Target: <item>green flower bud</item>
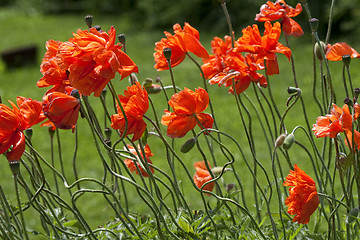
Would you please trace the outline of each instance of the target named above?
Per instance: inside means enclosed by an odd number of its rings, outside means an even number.
[[[323,59],[322,51],[323,52],[325,53],[326,49],[326,46],[324,42],[320,41],[320,47],[319,44],[317,42],[315,43],[314,48],[314,53],[316,57],[320,60],[324,60]]]
[[[153,80],[150,78],[149,78],[145,79],[145,80],[142,85],[143,85],[143,86],[145,89],[149,87],[151,87],[152,83],[153,85]]]
[[[181,151],[182,153],[186,153],[190,151],[195,145],[197,140],[195,139],[197,138],[192,138],[188,140],[181,146],[180,152]]]
[[[285,139],[283,144],[283,148],[286,150],[290,149],[295,140],[295,138],[294,134],[290,133],[292,134],[287,135]]]
[[[146,88],[146,90],[148,93],[149,94],[154,94],[158,93],[162,91],[162,87],[160,85],[154,84],[150,86],[151,87]]]

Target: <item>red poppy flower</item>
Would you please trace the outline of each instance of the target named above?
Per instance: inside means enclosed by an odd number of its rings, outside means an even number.
[[[171,67],[175,67],[183,61],[185,57],[187,52],[191,52],[197,56],[203,58],[208,58],[209,56],[206,50],[199,41],[199,32],[189,24],[185,23],[183,30],[179,24],[174,24],[173,29],[175,34],[171,35],[170,33],[165,31],[166,38],[162,38],[160,41],[155,44],[155,48],[154,59],[156,63],[154,67],[159,71],[165,70],[169,69],[167,61],[163,53],[163,48],[171,48]]]
[[[209,97],[207,92],[203,89],[199,87],[195,92],[189,89],[185,88],[184,90],[174,94],[171,98],[168,103],[172,107],[174,112],[172,112],[165,110],[165,115],[162,116],[161,123],[167,127],[167,135],[172,138],[180,138],[185,136],[187,132],[193,129],[197,125],[201,126],[199,127],[211,128],[213,124],[213,119],[210,114],[202,113],[207,107],[209,102]],[[201,124],[199,125],[198,120]]]
[[[215,37],[211,44],[214,55],[210,55],[210,57],[203,62],[202,69],[206,79],[210,79],[209,84],[218,84],[219,86],[223,85],[230,88],[229,92],[233,94],[233,80],[235,83],[236,93],[239,94],[247,89],[251,82],[259,82],[263,86],[267,85],[266,79],[263,75],[256,72],[258,70],[263,69],[262,60],[259,61],[254,54],[247,54],[245,58],[239,53],[232,51],[231,40],[231,36],[225,36],[225,41],[217,37]]]
[[[257,54],[257,59],[266,59],[267,75],[279,74],[279,71],[276,53],[283,53],[290,61],[291,50],[278,42],[281,32],[280,22],[275,22],[273,27],[269,21],[266,21],[264,35],[261,37],[259,30],[257,25],[255,23],[252,27],[250,26],[242,30],[243,36],[235,42],[235,47],[234,51],[239,52],[247,52]]]
[[[335,44],[331,46],[331,45],[327,47],[326,58],[331,61],[340,61],[344,55],[350,55],[351,58],[360,58],[360,56],[358,52],[352,48],[346,43],[345,42],[341,42],[339,43],[335,43]]]
[[[302,12],[302,8],[300,3],[297,4],[295,9],[292,7],[286,4],[284,0],[278,0],[274,3],[269,1],[265,4],[260,7],[260,13],[256,15],[255,20],[260,22],[271,21],[282,19],[281,23],[283,31],[287,35],[291,35],[297,37],[302,36],[304,32],[299,24],[291,18],[298,15]]]
[[[140,160],[138,155],[134,147],[128,144],[127,146],[130,152],[135,155],[137,159],[136,161],[136,165],[135,164],[134,160],[130,159],[125,159],[124,162],[131,172],[136,172],[136,174],[140,174],[139,173],[136,167],[136,166],[137,165],[143,177],[149,177],[149,175],[144,166],[142,166],[141,161],[143,161],[145,160],[142,152],[140,147],[139,145],[138,150],[140,154],[142,160]],[[154,155],[153,154],[150,149],[150,147],[146,144],[145,148],[144,149],[146,160],[148,163],[152,164],[152,161],[148,158]],[[149,166],[150,169],[152,173],[154,173],[154,169],[153,168]]]
[[[292,221],[297,222],[301,224],[307,224],[309,221],[311,216],[317,208],[319,204],[319,198],[314,180],[309,176],[295,164],[294,171],[290,170],[290,174],[286,177],[286,181],[284,182],[284,186],[290,186],[289,191],[290,195],[285,199],[285,203],[288,208],[288,213],[292,215],[296,215]]]
[[[207,169],[204,161],[194,162],[194,166],[196,170],[195,176],[194,174],[193,178],[194,182],[198,188],[200,188],[206,183],[211,180],[212,180],[212,178],[208,170]],[[215,185],[215,182],[211,182],[211,183],[206,184],[203,189],[203,190],[212,191]]]
[[[30,99],[31,98],[17,97],[17,103],[19,108],[13,103],[9,101],[13,109],[11,109],[4,104],[0,104],[0,154],[4,153],[9,150],[6,154],[8,161],[18,161],[21,157],[25,149],[25,136],[23,132],[25,130],[36,124],[42,120],[41,113],[41,103],[38,101]]]
[[[147,112],[149,105],[148,98],[148,94],[145,89],[142,88],[139,82],[138,82],[125,90],[124,91],[124,96],[120,95],[119,96],[120,101],[122,105],[127,119],[128,125],[126,135],[134,134],[132,140],[132,141],[136,141],[141,137],[145,130],[147,125],[143,119],[143,115]],[[122,133],[125,132],[125,119],[123,115],[119,106],[117,107],[118,114],[116,114],[111,116],[111,128],[118,130]]]
[[[115,45],[116,31],[112,26],[108,33],[102,31],[98,31],[94,28],[85,31],[79,30],[74,34],[74,38],[69,39],[69,42],[62,43],[59,47],[57,56],[62,60],[61,69],[69,71],[69,81],[71,85],[85,95],[89,95],[94,92],[94,96],[99,96],[109,81],[115,77],[115,73],[118,72],[121,74],[121,79],[129,75],[134,72],[138,72],[138,69],[130,57],[123,52],[119,43]]]
[[[46,42],[46,48],[47,50],[45,54],[42,62],[40,66],[40,72],[44,75],[37,83],[37,87],[44,87],[55,86],[46,93],[49,93],[54,91],[58,91],[69,85],[67,69],[63,69],[58,65],[62,65],[59,57],[57,57],[57,54],[59,47],[62,43],[61,41],[50,40]]]
[[[80,100],[72,96],[63,93],[57,92],[53,92],[44,96],[42,105],[44,114],[49,120],[53,122],[56,127],[60,129],[74,129],[77,122],[78,117],[80,108]]]
[[[330,113],[325,116],[321,116],[317,118],[316,122],[313,126],[314,135],[317,137],[326,137],[335,138],[339,132],[344,132],[346,135],[346,144],[352,147],[352,126],[353,118],[350,112],[348,105],[346,104],[341,108],[334,104],[333,103],[333,108]],[[359,150],[360,147],[360,133],[356,130],[354,130],[354,140],[356,145]],[[354,105],[354,120],[355,122],[360,113],[360,105],[356,102]]]

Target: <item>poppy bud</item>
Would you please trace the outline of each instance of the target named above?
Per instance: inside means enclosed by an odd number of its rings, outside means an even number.
[[[85,16],[85,23],[87,24],[88,28],[91,28],[93,21],[93,16],[89,14]]]
[[[281,146],[281,144],[282,146],[286,137],[286,135],[284,134],[282,134],[276,139],[275,144],[275,148],[277,148]]]
[[[149,87],[151,87],[152,83],[153,85],[153,80],[150,78],[149,78],[145,79],[145,80],[142,85],[143,85],[143,86],[145,89]]]
[[[346,218],[346,224],[350,224],[355,222],[357,220],[359,213],[359,209],[358,207],[356,208],[352,208],[349,212]]]
[[[117,37],[119,41],[122,45],[125,45],[126,41],[126,37],[125,34],[119,34]]]
[[[348,67],[349,67],[351,60],[351,56],[347,54],[348,55],[343,55],[342,58],[342,60],[345,66]]]
[[[160,76],[157,76],[155,80],[158,84],[159,82],[160,84],[161,80]]]
[[[211,169],[212,173],[216,176],[220,175],[223,170],[223,167],[215,167]],[[228,171],[232,171],[233,170],[229,168],[225,168],[224,171],[224,172]]]
[[[31,140],[33,133],[33,132],[32,128],[29,128],[25,130],[25,133],[27,137]]]
[[[139,81],[138,80],[137,76],[133,73],[131,73],[129,77],[129,81],[130,85],[132,85],[137,84],[135,83]]]
[[[227,185],[226,188],[226,189],[228,192],[232,190],[235,186],[235,184],[233,183],[231,183]]]
[[[156,84],[152,84],[150,87],[146,88],[146,90],[148,93],[149,94],[156,94],[162,91],[162,87],[161,86]]]
[[[16,161],[17,160],[13,161],[9,161],[9,165],[13,175],[18,175],[20,171],[20,161]]]
[[[196,142],[196,138],[192,138],[188,140],[182,145],[182,146],[180,150],[182,153],[186,153],[190,151],[194,146]]]
[[[323,60],[323,57],[322,52],[325,52],[326,48],[326,46],[324,42],[320,41],[320,46],[319,45],[317,42],[315,43],[314,48],[314,53],[316,57],[320,60]],[[320,47],[321,46],[321,49]]]
[[[317,32],[319,21],[318,19],[314,18],[310,19],[309,21],[312,33],[313,32]]]
[[[72,90],[70,94],[71,96],[76,98],[79,99],[80,99],[80,94],[78,90],[77,89],[73,89],[75,90]]]
[[[290,133],[292,134],[287,135],[285,139],[283,144],[283,148],[286,150],[290,149],[295,140],[295,138],[294,134]]]
[[[344,103],[348,105],[350,107],[354,106],[353,105],[353,101],[348,97],[346,99],[345,97]]]
[[[165,57],[167,60],[168,61],[170,61],[171,56],[172,52],[171,48],[164,48],[163,51],[163,53]]]
[[[298,88],[292,87],[288,87],[287,91],[289,94],[298,93],[300,90],[300,92],[302,91]]]

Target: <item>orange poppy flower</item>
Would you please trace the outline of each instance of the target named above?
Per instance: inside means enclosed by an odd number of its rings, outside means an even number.
[[[232,51],[231,40],[231,36],[225,36],[225,41],[217,37],[215,37],[211,44],[214,55],[210,55],[208,59],[204,60],[204,64],[201,67],[204,73],[206,79],[210,79],[209,84],[218,84],[219,86],[223,85],[230,88],[229,92],[233,94],[233,81],[235,81],[236,94],[239,94],[247,89],[251,82],[260,82],[261,86],[266,86],[267,82],[263,75],[256,72],[258,70],[263,69],[261,58],[259,62],[253,54],[247,54],[245,58],[239,53]]]
[[[148,173],[142,165],[138,155],[134,147],[128,144],[127,146],[130,152],[135,155],[137,159],[136,166],[134,160],[130,159],[125,159],[124,162],[131,172],[136,172],[136,174],[140,174],[139,173],[136,167],[137,164],[141,174],[145,177],[149,177],[149,175]],[[148,163],[152,164],[152,161],[148,158],[154,155],[153,154],[150,149],[150,148],[147,143],[144,149],[146,160]],[[138,146],[138,150],[140,154],[142,160],[144,161],[143,153],[142,152],[140,146]],[[152,173],[154,173],[154,169],[153,168],[149,166],[150,169]]]
[[[250,26],[242,30],[243,36],[235,42],[235,47],[234,51],[239,52],[247,52],[257,54],[257,59],[266,59],[267,75],[279,74],[279,70],[276,53],[283,53],[290,61],[291,54],[291,50],[278,42],[281,32],[281,27],[279,22],[275,22],[273,27],[269,21],[266,21],[264,34],[261,38],[261,36],[257,25],[255,23],[252,27]]]
[[[57,92],[53,92],[44,96],[42,105],[44,114],[49,120],[53,122],[56,127],[60,129],[74,129],[77,122],[80,108],[80,100],[72,96],[68,95],[64,93]]]
[[[163,53],[163,48],[171,48],[171,67],[175,67],[183,61],[185,57],[187,52],[191,52],[197,56],[203,58],[208,58],[209,56],[206,50],[199,41],[199,32],[189,24],[185,23],[183,30],[179,24],[174,24],[173,29],[175,34],[171,35],[170,33],[165,31],[166,38],[162,38],[159,42],[156,42],[155,47],[154,59],[156,63],[154,67],[159,71],[165,70],[169,69],[167,61]]]
[[[83,95],[89,95],[94,92],[94,96],[98,97],[109,81],[115,77],[116,72],[121,73],[121,80],[134,72],[138,72],[138,69],[132,59],[121,50],[122,46],[118,44],[115,45],[116,33],[115,28],[113,26],[107,33],[103,31],[98,31],[94,28],[87,30],[79,30],[73,34],[74,38],[69,39],[69,42],[62,43],[59,47],[57,56],[62,60],[61,68],[69,71],[69,81],[72,86],[80,91]]]
[[[314,135],[317,137],[326,137],[335,138],[339,132],[344,132],[346,135],[346,142],[350,147],[352,144],[352,126],[353,118],[350,112],[348,105],[346,104],[341,108],[334,104],[333,103],[333,108],[330,113],[325,116],[321,116],[317,118],[316,122],[313,126]],[[356,130],[354,130],[354,140],[356,145],[359,150],[360,148],[360,133]],[[354,120],[355,122],[360,113],[360,106],[357,102],[354,105]]]
[[[198,188],[200,188],[206,183],[211,180],[212,180],[212,178],[208,170],[207,169],[204,161],[199,161],[194,163],[194,166],[196,170],[195,176],[194,174],[193,178],[194,182]],[[203,189],[203,190],[212,191],[215,185],[215,182],[211,182],[211,183],[205,185]]]
[[[0,154],[6,153],[7,161],[18,161],[21,157],[25,149],[25,136],[23,132],[25,130],[36,124],[42,120],[41,113],[41,103],[38,101],[30,99],[31,98],[17,97],[17,103],[19,108],[13,103],[9,101],[13,109],[11,109],[4,104],[0,104]],[[10,150],[7,152],[5,151]]]
[[[165,110],[165,115],[162,116],[161,123],[167,127],[167,135],[172,138],[180,138],[185,136],[187,132],[193,129],[197,124],[202,128],[211,128],[213,124],[213,119],[210,114],[202,113],[207,107],[209,102],[209,96],[207,92],[200,87],[194,91],[186,88],[184,90],[174,94],[171,98],[168,103],[172,107],[174,112],[172,112]],[[199,125],[198,120],[200,123]]]
[[[346,43],[344,42],[339,42],[341,43],[336,43],[333,45],[332,46],[330,45],[327,47],[326,58],[331,61],[341,61],[343,56],[346,55],[350,55],[351,58],[360,58],[360,56],[358,52],[352,48]]]
[[[288,208],[288,213],[295,216],[292,221],[297,222],[301,224],[307,224],[309,221],[311,216],[317,208],[319,204],[319,198],[314,180],[309,176],[295,164],[294,171],[290,170],[290,174],[286,177],[286,181],[284,182],[284,186],[290,186],[289,191],[290,195],[285,199],[285,203]]]
[[[269,1],[265,4],[261,6],[259,14],[256,14],[255,20],[260,22],[271,21],[282,19],[281,23],[283,31],[287,35],[291,35],[297,37],[302,36],[304,32],[299,24],[291,18],[298,15],[302,12],[302,8],[300,3],[297,4],[295,9],[292,7],[286,4],[284,0],[278,0],[274,3]]]
[[[58,91],[69,85],[68,76],[68,72],[60,67],[61,63],[59,58],[57,56],[58,49],[63,42],[59,41],[50,40],[46,42],[46,48],[47,50],[40,66],[40,71],[44,76],[37,82],[37,86],[41,88],[42,87],[55,86],[46,93],[49,93],[54,91]]]
[[[124,96],[120,95],[119,96],[120,101],[123,107],[127,120],[128,124],[127,128],[126,135],[134,134],[132,140],[132,141],[136,141],[141,137],[145,130],[147,125],[143,119],[143,115],[147,112],[149,105],[148,98],[148,94],[145,89],[142,88],[139,82],[135,82],[137,83],[133,85],[124,90]],[[125,132],[125,119],[123,115],[119,106],[117,108],[118,114],[112,115],[111,118],[111,128],[118,130],[122,133]]]

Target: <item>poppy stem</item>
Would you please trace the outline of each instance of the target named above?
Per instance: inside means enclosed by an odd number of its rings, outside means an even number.
[[[20,196],[18,186],[18,174],[13,174],[14,183],[16,195],[17,202],[18,204],[18,208],[20,216],[20,220],[22,225],[22,229],[25,237],[25,239],[29,240],[29,238],[26,227],[25,222],[24,215],[23,217],[22,205],[20,200]]]
[[[343,81],[344,87],[346,94],[347,99],[349,96],[349,95],[346,82],[345,71],[345,67],[346,69],[345,63],[343,66],[342,77],[343,75]]]
[[[233,29],[230,17],[228,10],[226,6],[226,2],[224,1],[222,1],[221,4],[221,6],[224,12],[226,18],[227,26],[228,24],[229,33],[231,37],[232,43],[232,48],[234,48],[235,38]]]

